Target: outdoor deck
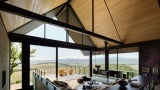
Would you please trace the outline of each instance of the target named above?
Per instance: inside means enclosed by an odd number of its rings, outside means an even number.
[[[85,75],[75,74],[73,74],[73,75],[59,76],[58,80],[61,81],[67,82],[71,88],[74,88],[78,85],[77,80],[79,78]],[[52,81],[56,80],[56,79],[55,75],[49,74],[48,74],[44,77],[47,78],[48,78]]]

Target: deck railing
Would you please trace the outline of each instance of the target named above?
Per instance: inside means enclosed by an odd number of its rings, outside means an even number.
[[[33,86],[34,90],[41,90],[45,89],[46,90],[46,89],[51,90],[62,90],[60,88],[55,85],[51,82],[47,80],[41,76],[35,73],[33,73],[33,79],[34,77],[33,82]]]
[[[73,74],[89,75],[89,67],[85,66],[75,65],[68,65],[64,64],[59,66],[59,71],[61,69],[65,71],[66,72],[67,72],[71,69],[73,69]],[[47,68],[43,66],[38,66],[35,68],[31,70],[33,70],[40,75],[44,75],[45,76],[47,74],[55,74],[56,72],[56,71],[55,67],[50,68],[48,68],[52,66],[47,66]]]

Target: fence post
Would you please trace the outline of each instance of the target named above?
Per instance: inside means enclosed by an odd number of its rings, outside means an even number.
[[[52,69],[51,65],[50,64],[50,75],[52,72],[51,68]]]
[[[75,75],[76,73],[76,63],[75,65]]]
[[[66,65],[66,72],[67,70],[67,63]]]
[[[84,76],[85,74],[85,66],[84,68]]]
[[[79,75],[80,73],[80,65],[79,67]]]

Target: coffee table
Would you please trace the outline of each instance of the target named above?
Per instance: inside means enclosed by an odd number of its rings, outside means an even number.
[[[83,84],[80,84],[74,89],[79,90],[83,90],[85,87],[85,90],[96,90],[94,89],[98,90],[101,90],[107,87],[108,87],[110,86],[106,84],[102,84],[104,83],[98,81],[94,81],[92,85],[88,83],[92,82],[90,81],[85,81],[87,82],[83,82]]]

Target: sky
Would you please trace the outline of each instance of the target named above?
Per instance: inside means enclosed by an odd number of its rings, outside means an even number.
[[[36,54],[35,52],[34,57],[31,57],[31,60],[55,60],[56,50],[54,47],[49,47],[39,46],[31,45],[31,49],[36,49]],[[66,41],[66,33],[64,29],[62,28],[47,24],[46,25],[46,38],[51,39],[53,39],[62,41]],[[65,59],[69,58],[78,59],[89,59],[89,56],[84,56],[80,50],[72,49],[59,48],[59,59]],[[34,30],[33,30],[26,35],[41,37],[44,38],[44,25],[42,25],[38,27]],[[119,54],[119,57],[132,58],[138,58],[138,54],[137,52],[135,53],[127,53]],[[101,58],[103,57],[104,59],[104,55],[97,55],[96,58]],[[114,54],[110,54],[109,57],[115,57],[118,55]],[[69,42],[74,43],[74,42],[71,38],[70,36],[69,38]]]
[[[53,47],[48,47],[44,46],[46,47],[43,46],[31,45],[31,49],[36,49],[36,54],[35,52],[34,57],[31,57],[31,60],[51,60],[55,59],[56,51],[57,50]],[[66,41],[66,33],[64,29],[62,28],[57,27],[52,25],[48,25],[47,23],[46,28],[46,38],[51,39],[59,40],[62,41]],[[75,59],[77,58],[82,59],[86,59],[90,57],[86,56],[83,56],[82,52],[80,50],[72,49],[59,48],[59,59],[73,58]],[[44,25],[42,25],[38,27],[34,30],[28,33],[27,35],[41,37],[43,38],[44,36],[44,32],[43,28],[44,30]],[[74,43],[74,42],[71,38],[70,36],[69,38],[69,42]]]

